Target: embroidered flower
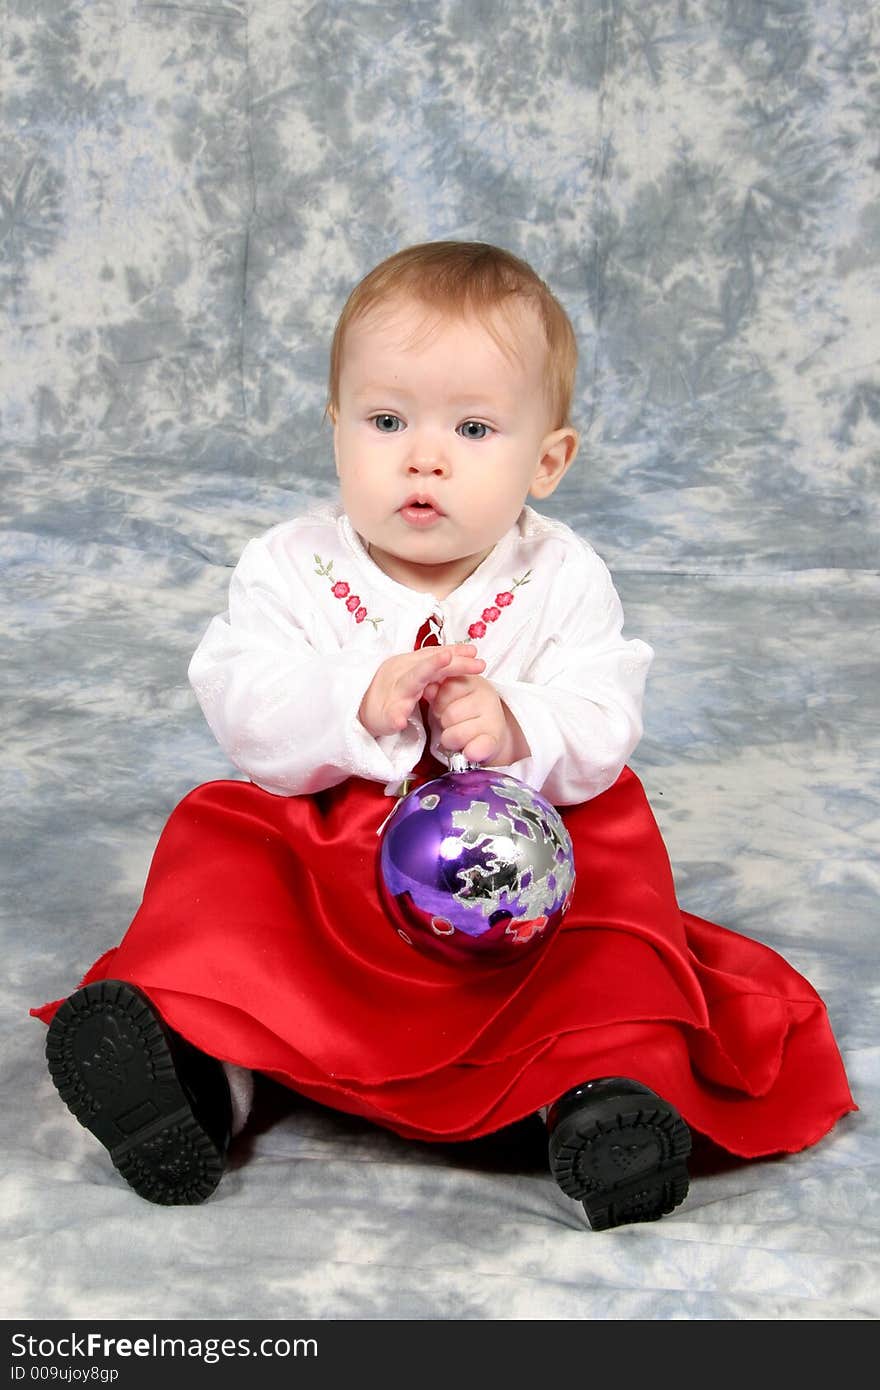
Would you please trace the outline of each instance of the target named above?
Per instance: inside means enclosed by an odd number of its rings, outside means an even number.
[[[355,622],[359,624],[367,620],[377,629],[383,618],[369,617],[367,607],[363,604],[359,595],[351,593],[351,589],[349,583],[343,580],[335,580],[333,573],[333,560],[325,562],[316,552],[313,557],[316,563],[316,573],[322,577],[328,579],[331,584],[330,592],[337,599],[344,600],[347,611],[353,615]]]
[[[484,609],[480,619],[472,623],[467,630],[468,637],[472,640],[478,640],[487,634],[487,624],[496,622],[501,615],[501,610],[507,607],[513,602],[516,589],[530,580],[531,569],[514,582],[511,590],[500,592],[495,596],[495,604]]]

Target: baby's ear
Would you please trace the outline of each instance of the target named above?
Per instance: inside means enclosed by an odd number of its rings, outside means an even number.
[[[543,499],[552,494],[576,456],[579,443],[578,433],[573,427],[567,426],[546,435],[541,444],[539,462],[529,491],[531,495],[538,499]]]

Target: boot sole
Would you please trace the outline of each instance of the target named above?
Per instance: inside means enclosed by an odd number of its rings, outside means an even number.
[[[639,1105],[639,1097],[619,1096],[589,1103],[561,1120],[551,1135],[549,1149],[551,1171],[562,1190],[569,1196],[582,1202],[592,1230],[597,1231],[631,1223],[657,1220],[682,1203],[690,1187],[686,1161],[692,1147],[689,1130],[674,1108],[655,1098]]]
[[[113,1163],[132,1188],[146,1200],[163,1205],[198,1204],[212,1194],[225,1169],[225,1152],[201,1125],[179,1080],[167,1031],[142,992],[124,983],[103,981],[84,987],[59,1007],[48,1029],[46,1056],[53,1083],[70,1111],[108,1150]]]

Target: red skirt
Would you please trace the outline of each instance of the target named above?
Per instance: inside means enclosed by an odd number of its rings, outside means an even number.
[[[380,908],[376,889],[377,831],[391,805],[379,784],[356,779],[315,795],[279,797],[243,781],[220,780],[197,787],[175,808],[158,842],[140,908],[121,944],[103,955],[82,980],[121,979],[141,987],[173,1029],[214,1057],[266,1074],[312,1099],[420,1140],[468,1140],[520,1120],[582,1081],[618,1074],[642,1081],[674,1104],[691,1127],[734,1154],[746,1157],[797,1151],[819,1140],[843,1114],[856,1109],[823,1002],[811,985],[771,948],[679,909],[665,846],[639,780],[629,768],[598,798],[561,811],[574,843],[577,880],[571,908],[548,945],[521,962],[452,964],[427,958],[402,941]],[[30,1011],[48,1024],[61,1000]]]

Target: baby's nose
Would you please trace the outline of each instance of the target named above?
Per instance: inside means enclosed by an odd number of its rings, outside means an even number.
[[[440,476],[446,475],[448,469],[446,463],[440,460],[417,459],[419,460],[411,460],[408,467],[408,471],[413,475],[430,474]]]
[[[448,459],[441,443],[436,437],[425,434],[413,440],[407,461],[410,474],[433,474],[443,476],[448,470]]]

